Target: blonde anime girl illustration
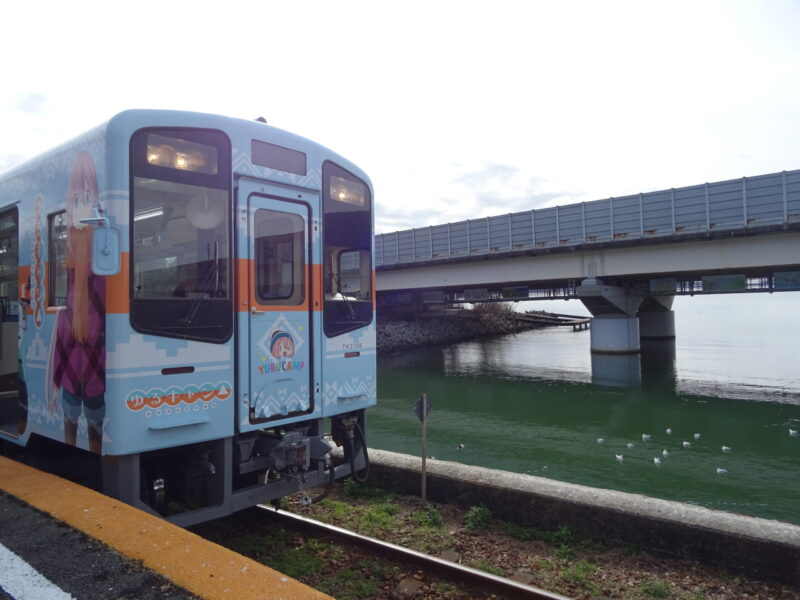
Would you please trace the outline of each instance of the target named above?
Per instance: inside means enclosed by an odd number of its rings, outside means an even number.
[[[80,152],[74,161],[69,180],[66,203],[66,307],[58,312],[53,352],[52,381],[57,391],[62,391],[65,443],[76,445],[78,421],[82,413],[87,420],[89,450],[100,454],[102,445],[103,420],[105,416],[105,283],[103,278],[93,274],[91,270],[91,226],[80,222],[81,219],[93,216],[93,209],[99,202],[96,172],[91,156],[85,152]]]

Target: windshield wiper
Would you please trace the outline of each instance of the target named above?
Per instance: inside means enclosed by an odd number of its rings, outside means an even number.
[[[219,260],[219,251],[218,242],[214,241],[214,256],[212,264],[207,273],[199,289],[199,295],[195,298],[190,306],[186,316],[178,320],[179,325],[191,325],[198,312],[201,303],[209,292],[212,280],[214,284],[214,289],[212,297],[216,297],[219,290],[220,271]]]
[[[345,293],[347,287],[345,284],[340,290],[339,294],[344,302],[346,308],[349,314],[350,320],[356,320],[356,314],[353,308],[350,300]]]

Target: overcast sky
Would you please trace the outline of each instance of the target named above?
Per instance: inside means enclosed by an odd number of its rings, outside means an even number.
[[[239,2],[168,2],[92,2],[5,2],[0,40],[4,71],[0,88],[0,172],[129,108],[187,109],[247,118],[263,116],[272,124],[318,141],[353,160],[371,176],[375,188],[378,232],[638,192],[800,168],[800,2],[785,0],[756,1],[582,2],[467,2]]]

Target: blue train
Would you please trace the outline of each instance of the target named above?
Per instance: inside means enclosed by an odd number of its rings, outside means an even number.
[[[41,156],[0,175],[0,440],[24,446],[40,435],[100,456],[103,492],[185,526],[350,476],[364,478],[368,465],[364,411],[376,402],[376,335],[373,245],[373,191],[368,177],[352,163],[320,145],[261,122],[179,111],[131,110]],[[343,447],[345,460],[334,463],[331,452],[335,444]]]

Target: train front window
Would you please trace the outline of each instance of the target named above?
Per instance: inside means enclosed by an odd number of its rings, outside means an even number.
[[[134,328],[144,333],[222,343],[232,334],[230,230],[229,153],[227,139],[219,133],[193,130],[148,130],[135,134],[132,145],[134,170],[132,180],[131,211],[131,321]]]
[[[372,204],[368,186],[351,174],[329,161],[323,167],[324,215],[323,229],[324,249],[324,331],[330,338],[364,326],[371,322],[373,309],[372,256]]]

